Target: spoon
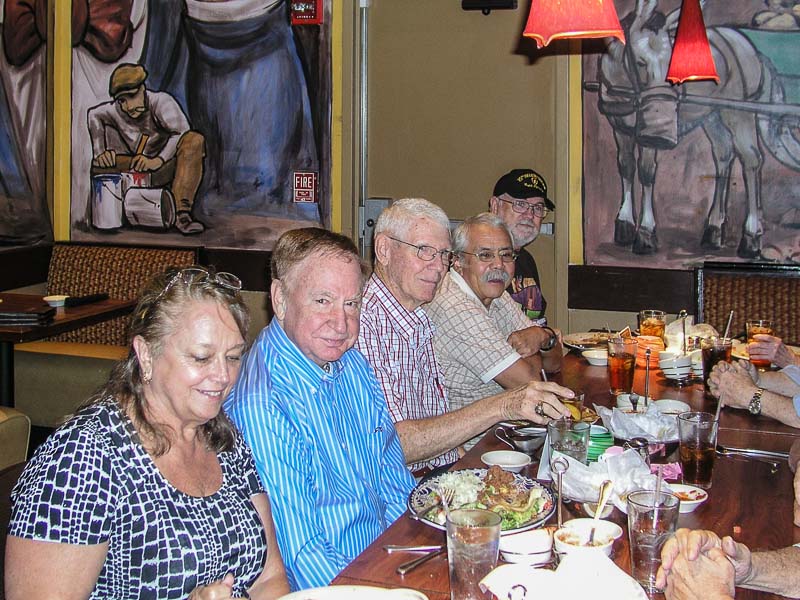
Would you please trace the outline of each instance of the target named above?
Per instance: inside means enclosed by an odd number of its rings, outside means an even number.
[[[595,512],[592,525],[589,536],[588,545],[592,546],[594,539],[597,524],[610,497],[613,486],[611,480],[604,480],[600,486],[599,499]]]

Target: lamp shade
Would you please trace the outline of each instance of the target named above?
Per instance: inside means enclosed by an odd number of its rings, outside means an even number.
[[[539,48],[548,45],[553,39],[572,38],[600,38],[613,36],[626,43],[613,0],[532,0],[531,8],[523,36],[535,39]]]
[[[718,83],[719,79],[711,51],[701,10],[699,0],[683,0],[678,26],[669,68],[666,79],[673,84],[678,84],[688,81],[713,79]]]

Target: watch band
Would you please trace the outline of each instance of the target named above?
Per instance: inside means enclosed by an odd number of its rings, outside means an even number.
[[[557,336],[555,332],[552,328],[546,326],[542,326],[542,330],[543,329],[549,332],[550,336],[549,340],[545,343],[540,346],[540,351],[547,351],[552,350],[555,346],[557,342]]]
[[[761,398],[765,389],[758,387],[754,393],[749,403],[748,408],[750,413],[756,416],[760,415],[762,410],[762,402]]]

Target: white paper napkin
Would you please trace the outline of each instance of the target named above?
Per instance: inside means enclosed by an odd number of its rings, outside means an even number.
[[[498,598],[514,600],[531,600],[548,596],[562,600],[585,600],[589,598],[613,598],[617,600],[648,600],[643,588],[601,551],[571,553],[563,557],[556,571],[536,569],[526,565],[507,564],[498,567],[488,574],[479,584],[483,592],[489,591]]]

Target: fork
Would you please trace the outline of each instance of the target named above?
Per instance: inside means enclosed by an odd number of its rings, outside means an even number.
[[[442,505],[445,511],[446,518],[449,522],[451,515],[450,511],[450,507],[455,497],[455,490],[448,486],[444,486],[440,484],[438,487],[438,491],[442,502]]]

